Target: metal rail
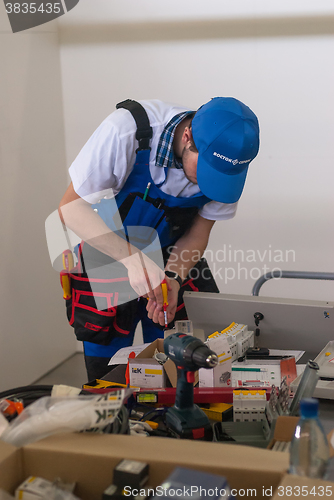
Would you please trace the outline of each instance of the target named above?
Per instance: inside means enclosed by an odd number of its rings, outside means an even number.
[[[252,290],[252,296],[258,296],[260,289],[265,282],[271,279],[276,278],[301,279],[329,280],[334,280],[334,273],[318,272],[291,271],[276,270],[267,273],[260,277],[255,283]]]

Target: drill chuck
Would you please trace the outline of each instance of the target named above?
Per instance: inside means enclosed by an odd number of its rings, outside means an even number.
[[[216,354],[205,345],[201,345],[194,350],[192,354],[192,362],[199,367],[207,368],[211,368],[215,367],[218,363],[218,358]]]
[[[218,363],[218,358],[216,354],[215,353],[208,355],[206,362],[207,362],[206,366],[207,368],[211,368],[215,367]]]

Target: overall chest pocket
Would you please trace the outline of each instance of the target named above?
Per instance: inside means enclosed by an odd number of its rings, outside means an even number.
[[[159,207],[159,200],[143,200],[141,196],[134,194],[130,194],[120,208],[120,213],[123,224],[126,237],[129,242],[141,250],[153,245],[153,247],[158,246],[163,247],[162,241],[165,240],[169,233],[169,226],[163,209]]]
[[[144,248],[157,242],[157,234],[159,237],[160,247],[163,248],[173,243],[186,232],[189,228],[198,212],[198,207],[185,207],[179,206],[173,207],[169,207],[164,204],[165,200],[158,198],[154,199],[148,196],[145,201],[140,193],[130,193],[119,209],[119,213],[123,222],[124,230],[128,240],[134,245],[143,250]]]

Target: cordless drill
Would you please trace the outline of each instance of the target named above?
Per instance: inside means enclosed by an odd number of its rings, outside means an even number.
[[[164,341],[164,350],[166,355],[176,364],[178,377],[175,402],[174,406],[167,410],[166,419],[167,425],[173,434],[180,438],[205,440],[210,441],[213,439],[213,432],[208,418],[204,412],[193,402],[193,394],[194,372],[200,368],[205,368],[210,369],[217,365],[218,361],[217,355],[212,351],[200,340],[194,337],[180,333],[169,335]]]

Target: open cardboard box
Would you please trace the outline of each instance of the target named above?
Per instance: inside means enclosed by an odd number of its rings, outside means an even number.
[[[164,353],[164,339],[159,338],[154,341],[150,344],[133,359],[129,359],[130,377],[130,386],[145,387],[150,387],[152,388],[165,386],[158,385],[146,385],[150,382],[144,380],[144,373],[142,373],[142,378],[143,382],[141,385],[139,376],[136,379],[136,383],[138,380],[138,386],[137,383],[133,384],[132,379],[132,370],[140,366],[140,362],[144,365],[148,361],[153,365],[158,369],[163,371],[169,382],[172,387],[176,387],[177,381],[177,371],[174,362],[169,359],[163,364],[165,365],[160,365],[157,361],[153,359],[156,348],[159,352]],[[154,383],[154,376],[150,380]]]
[[[149,485],[154,487],[162,483],[177,465],[225,476],[232,488],[246,491],[242,496],[268,497],[268,491],[274,492],[288,468],[288,454],[268,450],[220,443],[150,437],[85,433],[57,434],[56,435],[18,449],[0,440],[0,487],[12,494],[17,486],[30,475],[52,480],[59,476],[64,482],[77,482],[75,493],[81,500],[101,500],[102,492],[112,483],[114,466],[124,458],[147,462],[150,468],[149,475]]]
[[[139,360],[145,363],[145,360],[152,359],[156,349],[160,352],[164,354],[164,339],[159,338],[154,341],[150,344],[133,359],[130,359],[129,364],[131,370],[131,365],[137,365],[138,361]],[[164,370],[166,378],[166,387],[170,386],[176,388],[177,384],[177,371],[175,363],[169,358],[163,365]],[[194,375],[194,386],[198,383],[199,375],[197,370]],[[157,367],[161,368],[162,365],[155,361]],[[147,385],[142,385],[139,387],[150,387]],[[151,386],[152,389],[156,386]],[[130,386],[131,384],[131,380],[130,378]]]
[[[279,416],[276,421],[273,438],[268,445],[268,449],[272,449],[276,441],[285,442],[291,442],[297,424],[299,420],[299,417],[287,416]]]
[[[278,416],[275,426],[273,439],[272,439],[267,448],[272,449],[276,441],[285,442],[289,442],[292,440],[296,426],[299,420],[299,417],[289,416]],[[332,430],[327,436],[330,452],[330,457],[334,457],[334,430]]]

